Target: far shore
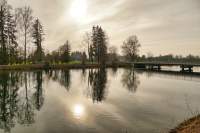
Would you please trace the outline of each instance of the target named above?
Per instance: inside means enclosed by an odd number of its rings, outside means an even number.
[[[0,65],[0,70],[29,70],[46,69],[80,69],[95,68],[99,68],[100,66],[100,65],[96,63],[92,64],[92,63],[85,64],[77,63],[73,64],[69,64],[65,63],[67,64],[23,64],[7,65]],[[105,67],[108,68],[115,68],[126,67],[130,67],[130,64],[124,63],[118,63],[116,64],[106,64]]]

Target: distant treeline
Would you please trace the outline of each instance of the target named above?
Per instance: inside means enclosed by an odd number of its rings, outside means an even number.
[[[138,61],[145,62],[177,62],[192,63],[200,63],[200,57],[198,56],[189,55],[185,57],[184,57],[180,55],[175,55],[169,54],[171,55],[163,55],[152,57],[154,56],[147,57],[144,55],[139,57],[138,60]]]

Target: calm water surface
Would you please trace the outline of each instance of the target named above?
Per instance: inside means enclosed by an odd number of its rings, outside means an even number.
[[[11,72],[0,72],[0,133],[8,132],[15,133],[161,133],[166,132],[184,120],[197,114],[200,110],[200,76],[196,75],[184,75],[176,73],[169,73],[165,72],[157,73],[153,72],[135,71],[131,69],[120,69],[116,70],[110,69],[101,69],[97,70],[59,70],[55,71]]]

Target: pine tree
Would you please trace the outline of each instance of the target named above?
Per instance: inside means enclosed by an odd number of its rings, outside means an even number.
[[[0,59],[1,57],[0,64],[6,65],[7,63],[8,65],[8,61],[7,46],[7,41],[6,43],[7,38],[6,31],[7,33],[6,22],[6,10],[5,6],[1,5],[0,14]]]
[[[44,31],[43,33],[43,28],[39,20],[40,19],[36,19],[33,25],[33,31],[32,35],[34,42],[36,46],[36,50],[34,54],[35,59],[37,62],[41,62],[44,54],[42,46],[42,42],[44,38],[43,39]]]
[[[99,62],[98,57],[98,42],[97,33],[98,25],[96,28],[94,25],[92,32],[93,33],[92,36],[92,51],[93,49],[92,53],[93,59],[98,62]]]
[[[66,43],[59,48],[60,53],[60,57],[61,61],[66,63],[70,61],[70,57],[71,49],[69,42],[70,41],[66,41]]]
[[[99,50],[98,55],[99,61],[101,65],[105,65],[107,52],[107,45],[105,33],[102,29],[101,26],[98,30],[98,43],[99,49],[98,47]]]
[[[17,32],[16,28],[17,24],[16,26],[16,21],[11,13],[9,9],[7,11],[7,20],[6,18],[7,22],[6,21],[7,25],[7,37],[8,49],[9,63],[12,64],[16,62],[17,58],[17,50],[16,50],[18,46],[16,34]]]
[[[91,53],[93,57],[93,59],[95,59],[101,66],[105,65],[107,52],[107,39],[105,33],[101,27],[100,26],[96,26],[96,28],[94,25],[92,32],[92,45],[90,49],[90,51],[92,51]]]

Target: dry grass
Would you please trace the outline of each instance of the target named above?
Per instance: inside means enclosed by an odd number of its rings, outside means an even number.
[[[169,132],[172,133],[200,133],[200,115],[197,116],[192,118],[182,123],[177,127]]]

